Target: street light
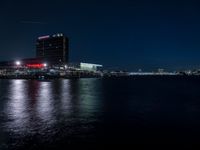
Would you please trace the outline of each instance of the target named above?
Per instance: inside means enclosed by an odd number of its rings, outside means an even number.
[[[15,63],[18,67],[19,65],[20,67],[21,63],[20,61],[16,61]]]
[[[42,65],[45,67],[47,67],[47,64],[45,63]]]

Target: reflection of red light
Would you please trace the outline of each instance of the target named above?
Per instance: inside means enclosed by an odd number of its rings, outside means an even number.
[[[42,64],[27,64],[26,66],[30,68],[43,68],[45,66]]]

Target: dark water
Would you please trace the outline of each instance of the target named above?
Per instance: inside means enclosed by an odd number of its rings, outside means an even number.
[[[198,143],[200,139],[200,77],[152,77],[147,77],[124,78],[108,79],[99,79],[55,80],[49,82],[45,82],[30,80],[0,80],[0,149],[26,149],[57,148],[63,146],[87,144],[96,144],[100,145],[107,144],[139,144],[178,143]]]

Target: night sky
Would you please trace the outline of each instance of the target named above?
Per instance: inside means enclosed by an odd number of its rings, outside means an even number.
[[[180,1],[172,0],[163,1],[139,0],[57,0],[53,1],[49,0],[2,0],[0,3],[0,60],[5,60],[35,57],[35,41],[38,36],[63,32],[70,40],[70,62],[86,62],[103,64],[106,68],[130,70],[134,71],[140,69],[147,70],[154,70],[158,68],[163,68],[169,70],[195,68],[200,68],[200,5],[197,1],[187,0],[189,1],[182,0]]]

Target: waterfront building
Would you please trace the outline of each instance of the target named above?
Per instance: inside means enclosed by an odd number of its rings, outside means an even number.
[[[65,34],[60,33],[59,34],[49,35],[38,37],[37,41],[36,42],[36,58],[45,60],[48,64],[55,65],[61,64],[68,63],[69,49],[69,42],[68,38],[63,35]]]
[[[80,68],[81,70],[92,71],[97,71],[98,68],[102,68],[103,66],[98,64],[84,63],[80,63]]]
[[[8,61],[4,61],[0,62],[0,68],[6,68],[4,69],[9,68],[23,67],[32,68],[42,68],[44,67],[46,63],[45,60],[41,59],[33,58],[23,58],[25,59],[12,60]]]

